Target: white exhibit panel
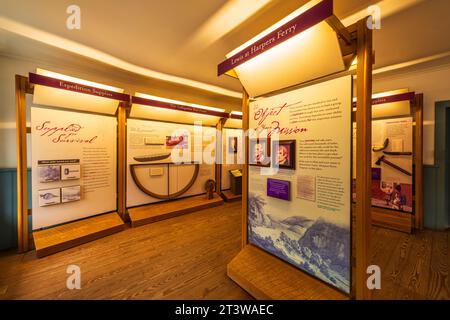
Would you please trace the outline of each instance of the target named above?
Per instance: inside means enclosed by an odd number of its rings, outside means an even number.
[[[89,112],[113,115],[115,114],[120,101],[129,101],[129,96],[123,94],[123,89],[118,88],[68,76],[53,72],[41,69],[37,69],[36,74],[30,74],[30,82],[35,81],[33,99],[33,104],[50,106]]]
[[[243,129],[238,129],[224,128],[222,131],[222,155],[221,190],[227,190],[231,188],[230,179],[230,170],[243,169],[244,157],[243,133]]]
[[[130,118],[127,122],[127,197],[126,204],[128,208],[178,198],[196,195],[205,193],[205,184],[208,179],[215,180],[216,135],[217,129],[210,127],[196,127],[192,125],[179,124]]]
[[[249,110],[249,127],[260,132],[257,140],[254,136],[249,138],[249,163],[256,163],[249,166],[248,215],[248,241],[253,244],[346,293],[350,292],[351,282],[351,140],[352,82],[351,75],[250,102]],[[262,167],[252,160],[268,156],[269,166]]]
[[[383,104],[373,105],[372,116],[373,119],[382,118],[386,118],[396,116],[403,116],[411,114],[411,105],[410,101],[396,101],[398,102],[385,103]]]
[[[414,171],[413,165],[414,157],[413,139],[414,131],[413,125],[414,121],[412,117],[396,117],[385,119],[372,120],[372,175],[371,200],[372,206],[387,209],[409,213],[414,213],[413,189]],[[353,123],[353,163],[356,163],[356,123]],[[353,201],[356,201],[356,173],[355,166],[353,166]]]
[[[33,214],[32,219],[33,231],[103,213],[115,211],[117,206],[117,187],[116,180],[117,170],[116,159],[117,137],[117,121],[115,117],[97,115],[52,109],[33,107],[31,111],[32,205]]]
[[[372,95],[372,119],[388,118],[405,116],[409,116],[411,113],[411,102],[414,97],[414,93],[407,90],[409,89],[399,89],[386,92],[378,93]],[[354,110],[356,110],[356,105],[357,99],[354,97],[353,102]]]

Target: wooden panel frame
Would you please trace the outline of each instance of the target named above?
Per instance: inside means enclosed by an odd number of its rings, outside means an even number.
[[[411,233],[423,230],[424,225],[423,224],[423,94],[416,94],[412,104],[414,115],[414,147],[413,145],[414,153],[413,158],[414,176],[414,212],[412,213],[408,213],[372,206],[372,215],[373,225],[382,227],[406,233]]]
[[[126,129],[127,111],[131,104],[122,101],[119,105],[117,119],[118,119],[117,150],[118,157],[117,168],[117,176],[118,188],[117,192],[118,200],[118,213],[122,218],[123,220],[127,220],[126,209],[126,152],[127,148],[126,143]]]
[[[31,132],[31,128],[26,126],[26,94],[34,95],[34,88],[27,77],[15,74],[16,117],[16,137],[17,159],[17,220],[18,242],[18,253],[23,253],[32,249],[32,235],[29,231],[28,221],[28,217],[32,215],[32,210],[28,209],[27,144],[26,134]],[[125,163],[126,159],[126,140],[120,138],[126,136],[126,125],[127,109],[130,103],[120,102],[116,116],[118,121],[117,126],[117,167],[117,212],[123,221],[125,217],[126,213],[125,205],[126,179]],[[106,235],[123,230],[122,226],[112,228],[105,225],[105,230],[99,231],[93,235],[88,235],[80,233],[79,239],[72,239],[70,243],[74,243],[81,244]],[[100,215],[107,215],[116,214],[116,212],[110,212],[70,222],[56,227],[68,226],[62,229],[71,232],[70,225],[78,226],[78,221],[82,221],[84,225],[90,219],[94,219],[98,220]],[[61,249],[55,249],[52,253],[67,248],[67,244],[55,246]]]
[[[18,252],[21,253],[29,251],[28,215],[28,204],[27,165],[27,145],[26,106],[26,93],[32,93],[29,82],[27,77],[16,75],[15,80],[16,110],[16,141],[17,163],[17,201],[18,205],[17,210]]]
[[[355,263],[352,289],[354,290],[353,295],[357,300],[366,300],[371,299],[371,292],[366,285],[367,273],[367,268],[371,263],[371,183],[372,179],[371,166],[371,152],[372,136],[371,132],[372,124],[372,66],[374,61],[373,46],[373,31],[366,26],[367,17],[356,23],[357,37],[357,100],[356,123],[357,127],[356,132],[356,147],[358,151],[356,158],[356,197],[355,223],[353,234],[353,241],[355,250],[354,255]]]
[[[424,228],[423,205],[424,201],[423,196],[423,121],[424,117],[423,110],[423,100],[424,102],[423,94],[416,94],[414,102],[415,106],[415,165],[415,203],[414,226],[416,230],[420,231]]]
[[[216,156],[215,173],[216,187],[215,189],[217,194],[221,196],[222,198],[224,197],[222,191],[222,171],[223,151],[222,138],[224,126],[226,122],[229,119],[225,118],[221,118],[217,124],[216,127]]]
[[[249,155],[249,138],[246,133],[244,136],[244,163],[242,173],[242,234],[241,249],[244,249],[248,243],[248,230],[247,226],[248,218],[248,187],[249,165],[248,161]],[[242,127],[244,133],[248,132],[249,126],[249,108],[250,98],[247,92],[243,86],[242,91],[243,89],[242,112],[243,112]]]

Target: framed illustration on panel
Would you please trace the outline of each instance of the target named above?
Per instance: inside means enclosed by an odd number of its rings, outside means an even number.
[[[177,148],[182,149],[188,149],[188,141],[189,137],[187,135],[183,134],[184,135],[178,135],[166,136],[166,141],[165,143],[166,147],[173,147],[177,146]]]
[[[59,165],[40,165],[36,168],[38,168],[38,181],[41,183],[52,182],[61,180],[61,166]]]
[[[69,186],[71,187],[67,187],[61,188],[62,202],[65,203],[69,202],[78,201],[81,199],[81,187],[79,186]]]
[[[272,141],[272,162],[273,166],[278,166],[279,168],[295,170],[295,158],[296,140],[280,140],[277,145],[276,141]]]
[[[260,138],[256,139],[249,139],[249,165],[253,166],[270,167],[270,148],[271,150],[270,142],[270,138]]]
[[[53,205],[61,203],[61,199],[60,188],[55,188],[51,189],[41,190],[38,191],[39,199],[39,206],[41,207]]]
[[[238,151],[238,137],[228,137],[228,152],[231,154],[236,154]]]

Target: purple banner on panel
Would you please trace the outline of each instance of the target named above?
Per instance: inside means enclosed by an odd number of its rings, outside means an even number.
[[[153,107],[162,108],[180,111],[196,113],[224,118],[228,118],[230,114],[223,112],[217,111],[198,108],[182,105],[155,100],[149,99],[133,96],[132,99],[132,103],[135,104],[144,105]]]
[[[377,181],[381,180],[381,168],[372,168],[372,179],[373,181]]]
[[[275,179],[270,179],[270,177],[267,181],[267,195],[270,197],[277,198],[283,200],[290,201],[290,181],[287,181]]]
[[[376,98],[372,99],[372,105],[377,105],[389,103],[404,101],[413,101],[415,97],[415,92],[409,92],[407,93],[392,95],[384,97]],[[353,102],[353,107],[357,107],[357,102]]]
[[[324,0],[305,12],[262,38],[218,65],[218,76],[219,76],[231,70],[247,61],[272,48],[300,33],[323,21],[333,15],[333,0]]]
[[[45,76],[33,73],[29,73],[29,80],[31,84],[41,85],[54,88],[59,89],[81,93],[83,94],[87,94],[109,99],[128,102],[130,98],[130,96],[126,94],[116,92],[98,88],[85,85],[63,80]]]

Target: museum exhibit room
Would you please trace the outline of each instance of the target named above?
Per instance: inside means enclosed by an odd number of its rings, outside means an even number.
[[[362,300],[450,300],[450,0],[111,0],[0,0],[0,301],[27,300],[143,300],[147,303],[176,303],[165,309],[172,316],[213,318],[220,315],[261,315],[281,319],[280,299],[302,303],[313,300],[360,304]]]

